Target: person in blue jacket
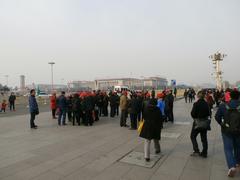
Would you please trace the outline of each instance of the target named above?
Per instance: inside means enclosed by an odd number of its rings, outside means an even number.
[[[68,104],[67,103],[67,99],[65,95],[65,94],[64,90],[62,93],[61,91],[61,97],[60,95],[57,101],[57,105],[59,109],[58,125],[60,126],[63,125],[63,126],[67,125],[66,122],[66,116]]]
[[[30,120],[30,125],[31,129],[37,129],[37,125],[34,124],[36,123],[34,123],[36,115],[40,114],[39,113],[38,103],[37,103],[35,95],[36,95],[36,93],[34,89],[33,88],[30,92],[29,103],[29,109],[31,117]]]
[[[158,93],[157,95],[158,101],[157,106],[161,111],[163,116],[165,116],[165,103],[163,99],[164,98],[164,94],[162,93]]]

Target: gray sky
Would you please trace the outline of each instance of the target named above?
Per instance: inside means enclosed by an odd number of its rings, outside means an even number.
[[[19,85],[19,75],[24,74],[27,78],[27,85],[33,82],[40,83],[50,83],[50,70],[49,61],[55,61],[54,71],[56,83],[60,83],[63,78],[65,82],[72,80],[92,80],[96,78],[119,77],[135,76],[133,77],[161,75],[171,79],[177,79],[178,82],[195,83],[214,82],[211,76],[212,66],[208,56],[218,50],[229,55],[223,63],[224,73],[224,79],[234,82],[240,79],[239,71],[240,63],[240,0],[234,0],[0,0],[0,61],[1,65],[0,78],[0,83],[6,83],[4,75],[9,74],[9,85]]]

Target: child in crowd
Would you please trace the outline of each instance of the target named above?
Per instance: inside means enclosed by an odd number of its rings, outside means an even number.
[[[6,109],[7,105],[6,100],[3,100],[2,104],[1,105],[1,112],[6,112]]]

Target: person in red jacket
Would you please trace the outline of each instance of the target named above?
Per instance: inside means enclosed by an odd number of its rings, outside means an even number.
[[[56,115],[57,105],[57,100],[56,93],[53,93],[50,99],[50,104],[52,112],[52,118],[55,119],[56,119]]]

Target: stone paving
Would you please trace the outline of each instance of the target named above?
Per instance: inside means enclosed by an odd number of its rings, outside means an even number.
[[[212,130],[209,134],[209,159],[195,158],[188,156],[192,151],[192,147],[189,138],[192,120],[189,116],[192,104],[185,104],[182,100],[175,103],[175,108],[176,124],[166,124],[163,131],[163,137],[161,142],[162,152],[161,157],[152,168],[121,162],[121,158],[125,158],[132,152],[143,153],[143,139],[139,138],[137,132],[119,127],[119,118],[103,118],[92,127],[74,126],[57,127],[57,121],[51,119],[50,113],[41,113],[36,122],[39,126],[39,130],[29,130],[29,115],[10,117],[0,117],[0,179],[7,180],[56,180],[60,179],[69,180],[166,180],[223,180],[228,179],[226,176],[227,170],[219,128],[213,121]],[[240,179],[240,175],[233,179]]]

